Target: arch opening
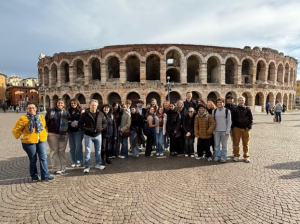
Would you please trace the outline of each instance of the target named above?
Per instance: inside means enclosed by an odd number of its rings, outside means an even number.
[[[119,59],[115,56],[113,56],[109,58],[107,64],[107,78],[110,79],[119,79],[120,77],[120,63]]]
[[[130,82],[140,82],[140,61],[137,56],[133,55],[131,56],[129,56],[126,60],[126,69],[127,81]]]
[[[160,58],[156,55],[153,54],[153,55],[148,56],[146,60],[146,80],[160,80]]]
[[[226,60],[225,67],[225,83],[228,84],[234,84],[235,68],[235,64],[233,60],[229,58],[229,59]]]
[[[193,55],[189,57],[187,61],[187,83],[199,83],[199,76],[200,64],[199,59],[195,56]]]
[[[101,80],[101,71],[100,60],[97,58],[96,58],[92,61],[91,66],[92,80]]]
[[[278,82],[282,83],[283,81],[283,66],[284,65],[280,64],[277,69],[277,82]]]
[[[130,105],[136,106],[140,98],[140,95],[138,93],[134,92],[130,92],[127,96],[127,100],[131,100],[132,102],[132,104]]]
[[[118,102],[120,104],[122,103],[121,98],[119,94],[115,92],[113,92],[109,94],[107,100],[110,105],[111,105],[115,102]]]
[[[177,102],[177,101],[181,99],[181,95],[177,92],[175,91],[171,91],[170,94],[170,103],[174,103],[173,104]],[[166,100],[168,100],[168,94],[166,97]]]
[[[57,79],[57,68],[56,64],[53,64],[51,67],[51,85],[54,86],[55,86],[58,80]]]
[[[167,78],[169,75],[170,79],[170,82],[179,83],[180,83],[180,75],[179,71],[175,68],[171,68],[167,70],[166,74]]]
[[[146,100],[146,104],[151,103],[151,99],[154,99],[152,98],[156,99],[158,105],[160,106],[161,104],[161,99],[159,94],[155,92],[151,92],[147,95]]]
[[[214,57],[210,57],[207,62],[207,83],[218,83],[219,64],[217,59]]]

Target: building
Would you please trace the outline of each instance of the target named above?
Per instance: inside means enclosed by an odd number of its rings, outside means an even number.
[[[4,104],[6,100],[6,80],[7,76],[0,71],[0,105]]]
[[[245,96],[247,106],[259,106],[264,110],[265,102],[269,101],[272,107],[277,99],[282,102],[290,109],[294,108],[296,89],[297,60],[273,49],[256,47],[252,48],[247,46],[243,49],[211,46],[174,44],[140,44],[134,45],[109,46],[99,49],[74,52],[63,52],[48,56],[39,57],[38,68],[38,78],[40,83],[44,84],[46,91],[41,97],[41,103],[45,99],[46,107],[53,107],[58,97],[62,97],[67,103],[72,98],[77,98],[82,104],[86,104],[91,99],[98,99],[100,103],[124,102],[127,98],[135,102],[138,98],[148,102],[152,98],[156,98],[159,104],[166,100],[167,93],[164,86],[167,81],[167,77],[170,77],[170,82],[174,82],[171,93],[171,102],[181,99],[185,99],[185,93],[191,90],[194,99],[200,98],[216,100],[217,97],[225,97],[226,94],[231,93],[235,99],[241,95]]]
[[[295,103],[298,105],[300,105],[300,80],[298,80],[297,83],[297,88],[296,99]]]
[[[24,86],[8,86],[7,89],[7,96],[10,103],[10,105],[25,105],[27,101],[32,101],[36,103],[38,106],[39,100],[38,92],[36,87]]]
[[[23,86],[36,87],[38,86],[37,79],[38,78],[29,78],[23,79],[20,77],[15,75],[11,75],[8,79],[7,77],[7,86]]]

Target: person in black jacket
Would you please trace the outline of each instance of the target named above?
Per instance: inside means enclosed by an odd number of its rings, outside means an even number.
[[[107,126],[106,130],[103,130],[102,133],[102,140],[101,155],[101,159],[102,165],[105,165],[105,163],[111,164],[112,163],[109,159],[109,151],[111,148],[111,142],[112,138],[115,142],[117,138],[117,128],[116,123],[113,117],[112,113],[112,109],[110,105],[108,104],[106,104],[102,106],[101,111],[104,115],[104,116],[107,121]]]
[[[131,112],[131,121],[130,130],[131,134],[130,139],[130,144],[132,148],[132,156],[135,157],[139,157],[139,148],[138,144],[140,137],[141,139],[143,124],[143,116],[138,112],[136,107],[135,106],[131,106],[130,110]]]
[[[176,108],[177,110],[180,114],[181,119],[180,130],[179,145],[180,143],[178,154],[184,154],[185,152],[185,141],[183,125],[183,119],[186,114],[187,114],[187,110],[185,109],[184,104],[182,100],[178,100],[176,104]]]
[[[72,167],[79,167],[83,166],[83,153],[82,142],[84,134],[82,130],[79,129],[78,125],[78,121],[80,117],[82,112],[82,108],[79,101],[78,100],[74,98],[75,99],[71,99],[68,111],[71,117],[69,123],[68,131],[70,152],[72,163]]]
[[[94,143],[96,164],[95,168],[99,169],[103,169],[106,167],[103,165],[101,165],[101,132],[107,128],[107,121],[105,118],[103,113],[98,110],[97,111],[98,104],[98,100],[93,99],[90,101],[90,105],[89,109],[86,109],[85,112],[81,116],[78,123],[80,130],[81,128],[84,132],[85,146],[85,166],[84,173],[88,173],[90,170],[90,157],[92,146],[93,142]]]
[[[176,109],[174,104],[170,104],[170,111],[167,115],[167,131],[169,135],[170,139],[170,155],[173,156],[177,156],[179,149],[180,145],[179,142],[179,138],[181,134],[180,131],[181,120],[181,116],[179,112]]]
[[[113,116],[116,123],[117,130],[119,130],[120,124],[121,124],[121,120],[123,112],[121,108],[119,103],[117,102],[113,102],[112,107],[112,112]],[[120,147],[120,137],[118,131],[117,134],[117,140],[111,139],[111,144],[112,150],[111,150],[109,159],[114,159],[118,157],[118,155]]]
[[[185,143],[185,155],[186,157],[191,156],[189,157],[194,157],[194,137],[195,139],[194,132],[194,126],[195,114],[196,116],[195,111],[193,107],[190,107],[188,110],[188,114],[185,115],[183,119],[183,124]]]
[[[249,149],[250,131],[252,127],[253,122],[253,118],[251,110],[250,110],[244,105],[245,101],[245,98],[241,95],[238,99],[238,106],[233,109],[232,112],[233,137],[234,139],[234,161],[239,161],[239,144],[241,137],[242,139],[243,148],[244,156],[244,161],[248,163],[250,162],[249,153]]]

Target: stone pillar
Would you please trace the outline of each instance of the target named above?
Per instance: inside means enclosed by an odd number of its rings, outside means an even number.
[[[252,84],[255,84],[256,80],[256,73],[257,67],[253,66],[252,72],[253,70],[252,77]]]
[[[279,70],[275,69],[274,70],[274,85],[278,84],[277,83],[277,71]]]
[[[69,72],[70,86],[71,86],[75,84],[76,75],[76,71],[75,71],[73,66],[69,66]]]
[[[242,82],[242,65],[235,65],[235,69],[234,80],[234,84],[241,84]]]
[[[221,64],[218,69],[220,69],[220,71],[218,71],[218,79],[217,77],[218,83],[219,83],[223,85],[225,85],[225,64]]]
[[[200,77],[200,83],[203,84],[207,84],[207,63],[202,63],[201,66],[200,75],[199,73]]]
[[[287,86],[290,86],[290,70],[289,68],[287,73],[288,79]]]
[[[181,72],[180,77],[181,75],[180,79],[180,83],[187,83],[187,66],[186,59],[184,58],[182,63],[181,64],[181,68],[180,70]]]
[[[106,83],[107,82],[106,78],[107,80],[107,74],[106,63],[102,63],[100,64],[101,68],[101,83]]]
[[[120,63],[120,83],[125,83],[126,81],[126,64],[124,60],[121,60]]]
[[[92,80],[91,77],[91,73],[89,72],[89,68],[88,64],[84,64],[84,69],[83,67],[84,71],[83,70],[84,74],[84,77],[85,85],[89,85],[90,81]],[[76,75],[77,77],[77,74]]]
[[[60,67],[57,67],[57,86],[61,86],[62,84],[62,77],[63,79],[61,72],[62,74],[61,69]]]
[[[145,83],[146,81],[146,61],[140,61],[140,81],[141,83]]]
[[[49,72],[49,87],[52,87],[53,86],[52,81],[53,83],[52,76],[52,69],[50,69]]]
[[[267,82],[268,74],[268,68],[266,67],[261,70],[261,74],[259,74],[263,76],[262,77],[263,82]]]
[[[161,83],[166,83],[166,60],[164,59],[160,59],[161,63],[160,61],[160,79]]]

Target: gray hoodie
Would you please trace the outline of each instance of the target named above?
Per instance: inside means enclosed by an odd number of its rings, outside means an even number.
[[[282,103],[277,103],[274,108],[274,112],[282,112],[283,108],[284,107],[280,104]]]
[[[212,111],[212,115],[215,120],[216,124],[216,126],[215,131],[220,132],[226,132],[228,134],[230,133],[232,122],[231,117],[231,113],[229,109],[228,108],[227,120],[226,117],[226,108],[224,107],[220,109],[218,108],[216,109]],[[215,110],[216,110],[216,114],[215,114]],[[215,116],[214,118],[214,114]]]

